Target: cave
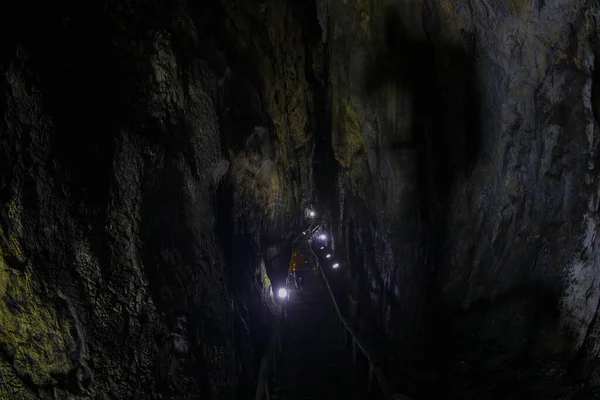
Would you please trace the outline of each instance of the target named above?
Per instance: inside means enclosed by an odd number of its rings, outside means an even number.
[[[596,165],[600,142],[599,2],[588,0],[162,0],[21,2],[0,15],[0,265],[0,399],[255,399],[264,388],[267,355],[275,349],[274,332],[284,328],[295,297],[279,295],[289,282],[289,268],[301,251],[317,273],[305,282],[321,288],[304,315],[320,317],[322,331],[306,329],[299,356],[319,358],[310,343],[335,331],[341,342],[354,334],[369,362],[359,365],[362,378],[380,382],[380,392],[364,397],[324,377],[306,384],[317,398],[386,398],[386,389],[398,399],[541,399],[580,400],[600,398],[600,254],[596,263],[596,244],[600,245],[600,172]],[[280,358],[272,362],[271,373],[286,363],[280,344]],[[323,235],[324,246],[314,246],[315,235]],[[314,390],[329,381],[320,397]]]

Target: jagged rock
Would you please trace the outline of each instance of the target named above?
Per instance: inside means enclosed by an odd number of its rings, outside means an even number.
[[[255,356],[262,351],[271,313],[272,291],[266,269],[273,270],[281,260],[264,265],[260,248],[287,243],[263,243],[277,219],[283,227],[293,226],[292,208],[298,199],[289,198],[294,182],[286,182],[281,162],[274,157],[284,148],[273,149],[273,131],[259,130],[261,144],[258,149],[240,147],[251,135],[253,127],[265,125],[264,106],[256,90],[262,82],[248,73],[243,46],[233,44],[234,30],[210,28],[225,25],[228,18],[223,8],[202,5],[196,10],[177,2],[98,4],[90,8],[62,5],[29,9],[25,3],[3,26],[11,32],[1,49],[1,135],[0,310],[0,398],[21,398],[121,398],[247,398],[254,391]],[[235,182],[240,173],[234,161],[250,154],[264,171]],[[237,209],[254,211],[230,222]],[[234,248],[241,239],[250,246]],[[226,202],[231,192],[236,196],[233,203]],[[274,208],[275,200],[289,206]],[[257,185],[256,193],[245,191]]]
[[[516,1],[404,2],[351,1],[329,3],[328,18],[330,29],[333,145],[345,189],[330,204],[339,253],[346,254],[354,276],[362,277],[361,309],[387,340],[383,352],[393,349],[396,374],[407,378],[399,385],[416,397],[505,398],[518,393],[529,398],[571,397],[586,380],[583,376],[596,376],[596,325],[599,294],[595,276],[600,272],[594,253],[597,218],[598,185],[595,167],[598,129],[591,92],[594,76],[593,38],[597,36],[598,4],[574,1],[529,3]],[[371,62],[365,69],[363,89],[357,88],[353,61],[367,50]],[[583,375],[573,378],[573,367],[587,362]]]
[[[13,13],[3,13],[0,61],[0,398],[251,398],[258,359],[268,339],[273,289],[281,280],[306,206],[316,203],[332,227],[332,243],[346,271],[337,287],[347,284],[363,334],[387,360],[386,370],[397,390],[417,398],[579,398],[592,396],[598,381],[600,267],[597,254],[598,208],[598,4],[592,1],[446,0],[392,1],[374,0],[151,2],[133,1],[124,4],[107,1],[86,5],[21,1]]]

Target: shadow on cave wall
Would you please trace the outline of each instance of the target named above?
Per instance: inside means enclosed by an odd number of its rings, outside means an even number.
[[[425,308],[423,326],[419,340],[421,344],[414,351],[423,363],[423,370],[440,363],[430,361],[436,359],[437,346],[430,346],[438,340],[432,336],[439,332],[438,306],[435,302],[439,287],[436,274],[444,266],[446,253],[444,246],[448,235],[446,221],[450,205],[450,190],[457,179],[469,176],[477,161],[481,146],[479,129],[481,116],[478,103],[477,78],[474,53],[475,41],[468,35],[464,36],[465,47],[453,47],[436,39],[432,32],[439,31],[439,26],[429,26],[424,39],[417,38],[403,25],[398,10],[388,7],[385,16],[385,33],[386,45],[375,58],[374,62],[367,66],[364,77],[364,91],[367,96],[375,95],[391,83],[406,90],[412,101],[412,125],[409,139],[392,142],[393,158],[399,157],[407,151],[414,154],[415,175],[411,178],[414,183],[416,197],[413,211],[423,223],[418,227],[407,228],[406,223],[401,229],[412,229],[418,245],[425,250],[414,262],[409,280],[422,286],[411,292],[419,299],[406,300],[412,303],[424,302]],[[400,240],[407,234],[393,231],[391,235]],[[389,132],[390,137],[398,137],[394,132]]]
[[[396,383],[416,398],[510,398],[516,393],[531,398],[552,398],[557,392],[558,379],[551,378],[545,366],[550,365],[558,377],[562,360],[558,354],[563,342],[557,335],[558,330],[560,289],[541,285],[522,285],[490,300],[481,301],[465,310],[455,312],[440,304],[440,272],[445,268],[448,251],[445,245],[451,234],[446,223],[450,205],[452,186],[460,179],[468,178],[475,166],[482,151],[480,125],[482,117],[478,102],[478,81],[473,40],[465,35],[466,48],[450,47],[428,36],[424,39],[414,39],[403,25],[397,12],[388,9],[385,28],[387,46],[365,72],[365,92],[371,96],[390,83],[400,84],[412,98],[412,125],[409,140],[393,142],[394,151],[399,155],[406,150],[414,151],[416,172],[414,178],[416,198],[414,211],[425,223],[417,241],[426,251],[423,259],[416,259],[410,273],[421,286],[415,302],[424,301],[425,308],[419,343],[414,349],[415,360],[396,360],[400,365],[393,375],[409,377]],[[400,229],[390,234],[402,244],[402,230],[412,229],[404,221]],[[400,322],[404,317],[405,309],[395,314]],[[400,331],[406,328],[397,322]]]
[[[297,14],[306,16],[303,20],[303,33],[304,41],[307,47],[305,65],[306,79],[310,87],[312,97],[309,109],[309,120],[310,128],[313,132],[314,150],[312,162],[313,178],[317,197],[316,202],[322,207],[330,212],[329,216],[335,220],[340,218],[336,214],[338,197],[336,191],[331,188],[335,184],[339,166],[334,154],[332,142],[332,105],[330,88],[327,83],[329,81],[330,59],[327,46],[323,46],[320,52],[316,50],[321,45],[322,31],[318,21],[318,16],[315,1],[294,1],[302,4],[302,10],[298,10]],[[316,68],[315,65],[322,64],[322,68]]]
[[[441,386],[435,389],[430,388],[428,394],[439,395],[443,387],[452,388],[452,394],[446,398],[482,398],[497,399],[514,398],[516,392],[523,398],[555,398],[562,390],[560,385],[569,385],[560,365],[567,361],[560,353],[566,342],[558,337],[560,315],[558,302],[559,290],[542,285],[532,285],[523,283],[490,300],[481,300],[464,310],[448,316],[446,320],[452,318],[441,341],[445,346],[437,348],[445,370]],[[552,366],[550,372],[544,365]],[[496,316],[491,322],[490,315]],[[521,318],[525,314],[529,318]]]
[[[437,42],[428,37],[424,39],[414,39],[403,25],[397,11],[388,8],[385,23],[386,48],[367,69],[365,75],[365,92],[370,95],[379,90],[390,82],[396,82],[407,89],[412,100],[412,131],[410,140],[392,142],[394,151],[416,150],[416,162],[417,172],[415,180],[421,212],[435,232],[443,233],[443,216],[446,212],[449,190],[458,174],[468,175],[475,163],[480,149],[479,123],[480,113],[477,100],[475,60],[472,54],[474,43],[470,43],[469,53],[464,49]]]
[[[124,62],[123,56],[113,42],[115,28],[102,5],[84,7],[61,5],[49,6],[34,4],[19,3],[19,10],[11,14],[6,24],[11,31],[2,45],[2,53],[10,55],[16,54],[35,75],[36,88],[44,97],[44,113],[50,116],[54,128],[51,142],[58,164],[54,165],[56,178],[66,176],[61,184],[70,186],[71,195],[81,199],[93,210],[85,210],[90,213],[96,212],[108,201],[108,197],[115,138],[119,125],[132,115],[125,89],[133,79],[133,72]]]

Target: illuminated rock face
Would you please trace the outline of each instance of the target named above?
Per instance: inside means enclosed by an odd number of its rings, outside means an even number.
[[[333,239],[363,331],[389,358],[388,372],[400,390],[421,398],[440,393],[453,398],[505,398],[521,392],[532,398],[587,396],[597,378],[599,275],[597,256],[597,77],[594,73],[597,3],[590,1],[445,1],[319,0],[223,1],[208,5],[163,0],[159,2],[105,2],[94,7],[20,2],[18,11],[2,17],[5,41],[0,50],[0,333],[0,398],[98,397],[135,398],[249,398],[258,357],[267,338],[272,295],[292,253],[286,245],[298,231],[304,207],[317,201],[333,223]]]
[[[416,397],[448,393],[463,398],[504,398],[519,391],[533,398],[552,398],[563,392],[573,396],[578,383],[596,379],[593,359],[597,358],[598,259],[595,251],[598,209],[596,91],[594,68],[596,4],[566,1],[560,2],[399,2],[386,6],[376,1],[329,2],[320,20],[327,21],[331,61],[333,153],[340,164],[340,175],[328,185],[339,189],[329,202],[336,224],[338,252],[345,253],[353,273],[355,297],[360,298],[365,326],[378,326],[382,350],[394,348],[397,376],[406,377],[404,387]]]

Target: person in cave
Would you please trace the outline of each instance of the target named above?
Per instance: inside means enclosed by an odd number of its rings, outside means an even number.
[[[295,277],[296,286],[298,290],[303,291],[304,273],[302,270],[303,269],[296,269],[294,273]]]
[[[301,252],[296,248],[293,253],[291,262],[290,263],[289,273],[293,278],[296,289],[303,291],[304,281],[304,269],[307,264],[305,258]]]

